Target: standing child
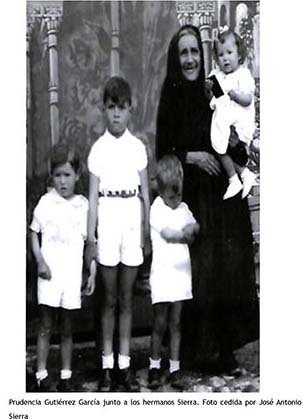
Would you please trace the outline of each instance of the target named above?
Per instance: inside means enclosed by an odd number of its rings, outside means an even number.
[[[255,181],[255,175],[245,166],[247,162],[247,150],[253,138],[255,127],[255,119],[254,96],[255,85],[254,80],[247,68],[242,67],[245,57],[245,49],[242,39],[235,33],[228,29],[218,35],[218,39],[214,41],[214,52],[217,63],[219,67],[219,71],[212,71],[211,76],[215,75],[223,94],[218,97],[213,96],[212,91],[214,87],[214,82],[208,78],[206,82],[206,88],[211,98],[210,107],[215,110],[212,117],[211,132],[211,139],[212,145],[218,156],[229,178],[229,185],[222,199],[228,199],[236,195],[242,190],[242,198],[246,197],[250,191]],[[238,135],[240,142],[238,146],[239,150],[242,155],[240,165],[234,162],[231,156],[227,152],[228,143],[231,131],[232,126]]]
[[[90,173],[89,209],[88,224],[88,238],[89,246],[86,253],[88,262],[92,257],[96,257],[100,265],[104,295],[101,317],[103,347],[102,368],[99,386],[99,390],[104,392],[112,390],[112,374],[114,365],[113,340],[115,325],[115,309],[119,298],[119,353],[118,357],[119,377],[119,385],[128,390],[136,391],[137,385],[130,375],[130,347],[132,316],[132,300],[133,288],[139,266],[143,261],[143,254],[142,247],[149,244],[149,197],[147,167],[147,155],[143,143],[129,132],[127,128],[132,109],[132,102],[130,86],[125,80],[119,77],[113,77],[106,84],[103,97],[104,111],[107,124],[107,131],[93,145],[88,158],[88,166]],[[95,248],[95,231],[97,225],[97,248]],[[143,224],[144,237],[141,237],[141,223]],[[143,212],[141,206],[141,198],[143,203]]]
[[[168,324],[170,333],[170,354],[169,377],[172,387],[183,388],[180,372],[180,325],[182,305],[183,300],[192,299],[191,270],[190,255],[188,245],[199,231],[199,226],[188,207],[182,200],[183,172],[181,163],[175,155],[166,155],[158,162],[156,178],[158,185],[159,195],[152,204],[150,218],[153,255],[150,278],[151,292],[154,316],[151,343],[151,354],[149,370],[149,388],[154,389],[160,386],[160,369],[162,340]]]
[[[72,315],[74,310],[81,307],[82,264],[84,241],[86,237],[86,223],[88,207],[87,199],[81,195],[76,195],[74,191],[80,172],[80,160],[75,151],[66,145],[59,145],[53,148],[51,158],[51,173],[53,188],[49,192],[42,196],[34,211],[31,226],[31,238],[33,252],[37,263],[38,277],[38,301],[40,312],[40,325],[37,344],[37,371],[36,375],[38,390],[43,392],[50,390],[51,384],[47,369],[47,362],[52,325],[54,314],[59,310],[61,317],[61,349],[62,367],[58,391],[71,391],[71,380],[72,372],[71,368],[72,354]],[[93,293],[96,278],[92,275],[88,278],[87,294]]]

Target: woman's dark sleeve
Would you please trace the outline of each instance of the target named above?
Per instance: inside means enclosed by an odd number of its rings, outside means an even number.
[[[158,160],[162,157],[167,154],[174,154],[180,159],[182,163],[185,163],[186,151],[181,151],[178,146],[177,142],[178,136],[178,131],[179,123],[176,110],[176,101],[173,100],[172,95],[171,96],[165,87],[162,91],[159,105],[157,118],[156,137],[156,142],[155,146],[156,150],[156,159]]]

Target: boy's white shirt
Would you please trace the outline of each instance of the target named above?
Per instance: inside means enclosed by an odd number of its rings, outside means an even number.
[[[122,136],[117,138],[110,134],[108,130],[94,143],[88,157],[88,170],[100,179],[99,188],[100,191],[104,189],[115,191],[137,189],[140,182],[139,172],[147,167],[147,156],[145,147],[141,140],[134,136],[126,129]]]

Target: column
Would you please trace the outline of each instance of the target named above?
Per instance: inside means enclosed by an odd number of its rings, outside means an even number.
[[[205,68],[205,75],[209,74],[212,64],[212,59],[211,61],[212,53],[212,29],[215,11],[215,1],[177,1],[176,3],[177,17],[181,26],[187,23],[192,24],[198,27],[200,31],[202,40]]]
[[[110,6],[111,10],[111,14],[112,34],[112,41],[110,61],[110,72],[111,76],[118,76],[120,73],[119,47],[119,1],[115,0],[111,2]]]
[[[32,134],[31,111],[31,86],[30,63],[30,45],[31,37],[33,26],[33,22],[27,21],[26,42],[26,109],[27,113],[26,118],[26,150],[27,166],[26,164],[27,170],[27,177],[31,179],[33,172],[33,166],[32,143]]]
[[[57,143],[59,139],[59,120],[58,97],[59,78],[58,75],[58,60],[57,41],[58,19],[57,17],[44,17],[45,21],[47,30],[47,34],[49,57],[49,100],[50,116],[51,138],[51,144],[53,145]]]
[[[63,2],[59,1],[39,2],[32,1],[27,2],[27,21],[33,24],[37,21],[39,22],[42,28],[46,25],[46,32],[49,57],[49,101],[50,117],[51,139],[51,145],[54,145],[59,139],[59,122],[58,99],[58,88],[59,84],[58,69],[57,35],[58,27],[63,14]]]

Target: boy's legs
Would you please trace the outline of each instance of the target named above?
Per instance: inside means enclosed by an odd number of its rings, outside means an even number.
[[[235,165],[231,157],[227,154],[218,154],[218,157],[223,167],[226,172],[228,177],[229,183],[228,187],[223,197],[224,200],[232,197],[238,194],[242,188],[242,185],[237,175]]]
[[[172,386],[181,389],[183,388],[183,384],[181,378],[179,374],[180,366],[180,353],[181,331],[181,319],[182,305],[182,301],[178,301],[171,304],[169,316],[170,343],[170,365],[169,369],[170,375],[170,381]]]
[[[121,268],[119,282],[119,349],[120,355],[129,357],[130,349],[131,332],[132,322],[132,309],[133,291],[134,285],[138,271],[138,267],[134,267],[128,266],[121,264]]]
[[[49,350],[49,345],[52,327],[52,320],[53,316],[54,308],[44,305],[39,305],[40,317],[40,322],[37,341],[37,371],[36,376],[39,386],[41,386],[41,382],[47,378],[48,374],[46,367],[47,367],[47,362]]]
[[[73,345],[72,332],[72,322],[73,310],[62,309],[61,312],[61,350],[62,370],[71,370],[72,352]]]
[[[153,326],[151,340],[151,360],[161,360],[161,353],[163,337],[167,327],[167,322],[169,307],[169,303],[157,303],[153,305]]]
[[[173,361],[179,361],[180,357],[180,353],[181,331],[181,319],[182,305],[182,301],[178,301],[171,304],[169,316],[170,343],[170,359]]]
[[[73,341],[72,334],[72,324],[73,310],[69,310],[62,308],[60,313],[61,327],[61,357],[62,367],[60,375],[60,383],[58,389],[60,391],[65,391],[63,392],[71,391],[70,385],[70,381],[72,374],[71,366],[72,358]]]
[[[119,375],[119,384],[127,391],[138,391],[138,384],[136,380],[132,375],[130,368],[130,347],[132,324],[132,311],[133,291],[134,285],[138,270],[138,266],[129,266],[122,264],[119,276],[119,353],[118,357]]]
[[[154,389],[158,388],[160,385],[160,377],[159,372],[161,365],[161,354],[163,337],[167,327],[167,321],[169,309],[169,303],[163,303],[159,303],[153,304],[153,326],[151,340],[151,353],[149,369],[149,375],[148,379],[149,383],[149,388]]]
[[[113,355],[113,337],[115,325],[115,311],[117,300],[117,282],[118,266],[111,267],[103,265],[100,265],[100,268],[102,277],[102,281],[104,292],[104,299],[102,307],[101,318],[102,327],[103,347],[103,354],[105,357]]]
[[[103,290],[103,299],[101,313],[102,339],[103,352],[102,359],[102,371],[99,383],[99,390],[103,392],[110,391],[112,380],[111,372],[114,367],[113,340],[115,325],[115,312],[117,300],[117,284],[118,266],[110,266],[100,265]]]

